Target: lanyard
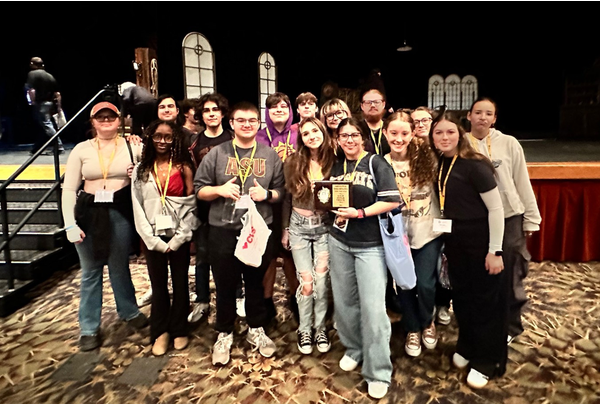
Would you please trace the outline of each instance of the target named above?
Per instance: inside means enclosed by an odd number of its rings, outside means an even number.
[[[318,175],[322,168],[323,167],[319,167],[319,169],[315,170],[313,170],[312,165],[309,160],[309,180],[311,181],[322,180],[323,178],[322,171],[320,174],[322,175]]]
[[[251,168],[253,164],[253,159],[256,149],[256,141],[254,142],[253,147],[248,165],[247,165],[246,169],[242,169],[241,163],[234,140],[232,143],[238,167],[238,176],[240,177],[242,194],[244,193],[244,185],[249,175]],[[242,171],[246,172],[243,175]]]
[[[100,150],[100,144],[98,139],[96,139],[98,150],[99,162],[103,177],[103,189],[106,189],[106,182],[108,175],[109,168],[112,163],[114,159],[118,143],[118,136],[116,136],[115,139],[115,147],[112,152],[110,159],[107,166],[104,165],[104,161],[103,156]]]
[[[166,197],[170,176],[172,165],[172,157],[169,161],[169,163],[167,177],[165,184],[164,191],[162,188],[160,179],[158,174],[158,170],[156,162],[154,164],[154,168],[156,176],[158,189],[159,189],[159,193],[161,198],[161,202],[164,210],[165,207],[166,209]]]
[[[374,134],[372,130],[370,130],[371,136],[371,138],[373,141],[376,153],[377,154],[379,154],[379,151],[381,146],[382,130],[383,122],[380,123],[379,134],[377,142],[375,140]]]
[[[492,161],[491,144],[491,139],[489,133],[486,137],[487,147],[490,161],[491,159]],[[479,150],[478,143],[479,139],[478,139],[471,134],[473,133],[469,133],[469,137],[472,145],[478,150]]]
[[[440,203],[440,208],[441,216],[444,217],[444,209],[446,189],[447,182],[451,171],[456,160],[458,156],[458,153],[454,155],[451,163],[447,173],[442,187],[441,179],[443,168],[443,158],[440,165],[438,180],[438,187]]]
[[[285,144],[285,152],[283,158],[282,156],[282,161],[285,162],[285,161],[288,156],[288,151],[290,146],[290,142],[289,144],[291,134],[291,130],[289,130]],[[267,126],[266,131],[267,135],[270,143],[272,147],[272,138],[269,130]]]
[[[353,181],[356,170],[359,164],[362,159],[367,153],[366,151],[363,151],[358,159],[359,160],[357,160],[352,173],[350,177],[350,181]],[[345,178],[347,171],[347,159],[345,159],[344,162],[344,178]]]

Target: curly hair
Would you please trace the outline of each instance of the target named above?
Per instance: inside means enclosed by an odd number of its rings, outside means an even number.
[[[179,125],[172,121],[164,121],[159,119],[154,121],[145,129],[143,144],[144,146],[141,159],[138,167],[137,176],[134,181],[147,182],[150,174],[154,167],[157,155],[152,137],[160,125],[165,125],[171,128],[173,133],[173,141],[171,145],[171,155],[173,167],[175,167],[182,171],[184,166],[188,166],[194,171],[193,164],[191,160],[190,153],[185,149],[183,141],[183,135]]]
[[[410,177],[411,183],[415,186],[430,184],[435,181],[436,175],[437,163],[435,155],[429,144],[422,139],[414,136],[411,140],[407,147],[407,158],[409,162],[410,170]],[[410,114],[405,111],[397,111],[388,116],[383,125],[383,130],[387,131],[388,126],[394,121],[398,120],[409,124],[412,132],[415,128],[415,124]]]
[[[318,150],[317,157],[317,161],[321,166],[321,170],[324,178],[328,178],[335,159],[335,155],[331,140],[327,130],[321,121],[315,117],[306,117],[298,124],[298,133],[297,137],[298,151],[290,156],[286,160],[284,167],[285,184],[287,191],[291,194],[293,198],[303,202],[308,202],[312,196],[312,187],[310,173],[311,150],[304,143],[302,137],[302,128],[308,123],[312,123],[320,130],[323,135],[323,141]]]

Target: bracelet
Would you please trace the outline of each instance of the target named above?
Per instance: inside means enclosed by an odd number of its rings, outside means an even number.
[[[76,225],[71,225],[69,226],[68,226],[63,230],[67,231],[76,227]]]
[[[269,198],[269,193],[268,189],[265,189],[266,194],[265,199],[266,200],[270,199]]]

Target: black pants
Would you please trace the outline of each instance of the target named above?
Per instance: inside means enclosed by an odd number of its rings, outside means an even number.
[[[452,288],[452,295],[455,315],[459,326],[459,333],[456,351],[470,361],[471,367],[490,377],[503,375],[506,369],[508,324],[508,297],[510,288],[508,271],[505,270],[495,275],[490,275],[485,268],[485,259],[488,252],[488,242],[489,238],[487,218],[479,220],[452,221],[452,233],[446,235],[444,250],[448,260],[448,270]]]
[[[236,292],[243,276],[245,291],[246,322],[250,328],[264,327],[267,323],[266,309],[264,299],[263,277],[273,255],[274,237],[270,235],[267,248],[259,268],[246,265],[235,257],[234,253],[240,230],[229,230],[214,226],[210,226],[209,235],[209,262],[212,268],[216,289],[216,305],[217,311],[215,329],[220,332],[233,333],[236,316]]]
[[[188,284],[188,270],[190,262],[190,246],[189,242],[180,246],[178,250],[165,253],[147,250],[145,255],[152,288],[152,295],[150,324],[151,344],[163,333],[168,332],[172,338],[187,336],[188,332],[188,324],[187,320],[190,306]],[[173,294],[173,300],[171,303],[168,287],[168,275],[170,265]]]

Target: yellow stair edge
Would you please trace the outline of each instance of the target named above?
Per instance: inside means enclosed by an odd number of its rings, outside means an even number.
[[[16,179],[19,180],[55,180],[54,165],[52,164],[47,164],[45,165],[31,165],[20,174]],[[19,165],[0,165],[0,180],[6,180],[22,166]],[[66,164],[60,164],[59,170],[61,175],[65,172]]]

